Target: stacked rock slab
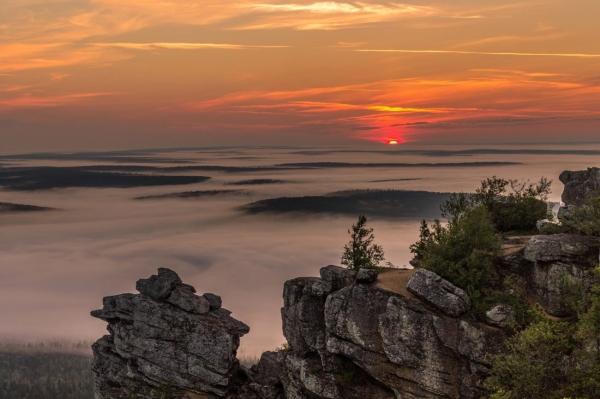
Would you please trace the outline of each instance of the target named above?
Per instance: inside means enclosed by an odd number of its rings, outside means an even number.
[[[355,273],[339,267],[329,266],[321,270],[321,278],[301,278],[288,281],[284,289],[284,306],[282,310],[284,332],[290,347],[283,360],[284,372],[282,378],[287,399],[317,399],[372,398],[376,399],[457,398],[478,398],[483,394],[482,383],[489,372],[489,355],[497,352],[501,349],[505,336],[500,329],[481,323],[463,321],[457,317],[467,311],[470,305],[469,298],[464,292],[433,273],[422,270],[415,273],[409,283],[422,298],[388,290],[378,285],[377,281],[365,284],[355,279]]]
[[[524,258],[533,264],[528,272],[529,289],[532,295],[550,315],[561,317],[568,315],[568,310],[564,302],[564,291],[569,283],[579,285],[584,289],[589,289],[591,285],[599,282],[597,277],[591,271],[600,262],[600,246],[597,238],[570,234],[557,234],[535,236],[531,238],[524,252]]]
[[[230,316],[230,312],[222,308],[220,298],[214,294],[195,295],[195,289],[183,283],[176,273],[168,269],[160,268],[157,275],[138,281],[136,287],[141,294],[125,294],[103,298],[103,309],[91,312],[93,316],[108,322],[108,334],[93,344],[94,359],[92,370],[95,377],[95,399],[140,398],[164,397],[168,393],[171,397],[195,399],[225,397],[229,394],[239,371],[239,365],[236,355],[241,336],[249,332],[249,327]]]

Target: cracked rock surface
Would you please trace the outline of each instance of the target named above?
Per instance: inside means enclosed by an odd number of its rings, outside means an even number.
[[[230,312],[220,307],[220,299],[215,295],[197,296],[193,287],[184,284],[176,273],[168,269],[160,268],[157,275],[137,281],[136,287],[141,294],[123,294],[104,298],[102,309],[93,311],[91,315],[107,322],[109,333],[93,344],[94,361],[92,370],[95,376],[95,394],[97,399],[127,398],[133,395],[144,398],[158,395],[167,387],[179,398],[198,398],[221,397],[228,395],[239,368],[236,352],[240,342],[240,337],[249,332],[248,326],[230,316]]]

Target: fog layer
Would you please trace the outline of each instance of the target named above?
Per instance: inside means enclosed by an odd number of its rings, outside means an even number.
[[[101,307],[103,296],[135,291],[135,281],[155,273],[158,267],[168,267],[178,272],[185,282],[194,286],[199,293],[210,292],[223,296],[223,305],[251,327],[251,333],[242,339],[242,352],[251,355],[282,344],[280,312],[283,283],[288,279],[300,276],[316,276],[322,266],[339,263],[343,246],[349,239],[347,231],[357,216],[303,215],[246,215],[236,209],[250,202],[274,197],[316,195],[354,189],[399,189],[444,192],[473,191],[484,177],[494,176],[538,180],[542,175],[554,180],[552,200],[558,201],[563,188],[557,178],[564,169],[578,170],[593,165],[598,156],[531,151],[526,153],[472,151],[463,157],[462,152],[453,153],[452,162],[509,162],[516,163],[471,167],[459,166],[398,168],[392,167],[370,167],[237,171],[176,171],[177,175],[208,176],[211,180],[186,185],[124,188],[71,188],[29,191],[0,190],[0,202],[41,206],[60,209],[55,211],[26,213],[16,212],[0,214],[0,335],[30,335],[82,339],[97,338],[106,332],[104,323],[89,316],[90,311]],[[389,162],[392,156],[381,157],[379,153],[354,153],[305,149],[275,149],[237,148],[206,151],[139,152],[145,166],[149,159],[160,159],[155,166],[184,161],[191,166],[257,167],[287,163],[320,162],[375,163]],[[369,223],[375,230],[376,242],[383,246],[387,259],[398,266],[407,265],[410,258],[408,246],[417,239],[420,214],[408,218],[396,219],[371,217]],[[113,163],[136,165],[135,154],[128,153],[126,162],[96,154],[89,160],[84,156],[11,159],[13,166],[75,166],[98,165],[99,156],[107,166]],[[224,190],[228,184],[252,179],[277,179],[278,184],[246,185],[243,195],[215,195],[167,196],[172,193]],[[431,154],[395,154],[394,162],[411,163],[439,161]],[[135,197],[161,196],[138,202]]]

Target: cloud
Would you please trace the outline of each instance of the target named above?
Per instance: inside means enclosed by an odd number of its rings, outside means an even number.
[[[284,4],[243,4],[238,7],[253,11],[253,19],[248,23],[243,24],[235,29],[273,29],[290,28],[300,30],[332,30],[365,25],[372,25],[378,23],[409,18],[419,18],[428,17],[438,14],[439,10],[433,7],[392,3],[384,4],[362,3],[322,2],[317,2],[309,4],[298,4],[294,3]]]
[[[35,69],[44,69],[59,68],[77,65],[110,65],[110,63],[130,58],[121,54],[117,54],[113,51],[109,53],[109,49],[94,49],[93,46],[77,45],[72,45],[65,43],[0,43],[0,72],[14,72]]]
[[[397,49],[358,49],[351,51],[364,52],[398,53],[419,54],[448,54],[471,55],[482,55],[505,56],[543,57],[557,57],[580,58],[600,58],[600,54],[572,53],[539,53],[517,52],[494,52],[472,51],[444,50],[419,50]]]
[[[199,43],[169,43],[159,42],[157,43],[95,43],[94,46],[105,47],[112,47],[128,49],[141,50],[171,49],[182,50],[193,50],[216,49],[234,50],[253,49],[285,48],[290,46],[251,45],[231,44]]]
[[[62,106],[80,102],[85,99],[101,97],[118,94],[117,93],[107,92],[91,92],[89,93],[80,93],[52,96],[38,96],[24,95],[16,98],[0,99],[0,111],[5,110],[9,110],[21,108],[41,108]]]

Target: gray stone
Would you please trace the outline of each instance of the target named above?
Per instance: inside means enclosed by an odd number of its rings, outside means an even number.
[[[92,312],[92,316],[107,321],[110,335],[103,337],[93,345],[94,359],[92,370],[95,377],[95,398],[100,399],[110,399],[128,396],[137,389],[141,398],[150,398],[159,393],[157,389],[164,384],[173,387],[175,398],[206,398],[226,395],[231,390],[239,368],[236,354],[240,337],[249,331],[248,326],[232,318],[226,310],[209,311],[209,301],[205,298],[194,295],[193,289],[182,283],[176,273],[167,269],[159,269],[159,275],[137,282],[141,294],[125,294],[103,298],[103,308]]]
[[[366,269],[364,268],[359,270],[356,277],[356,281],[359,283],[368,284],[373,282],[377,279],[379,274],[378,270],[374,269]]]
[[[147,279],[141,279],[137,281],[136,288],[140,293],[148,296],[154,299],[161,300],[166,300],[174,289],[182,284],[182,281],[176,273],[169,269],[163,268],[158,268],[158,275],[153,275]]]
[[[524,258],[534,264],[533,268],[527,277],[532,293],[547,313],[559,317],[567,316],[568,312],[563,299],[564,281],[579,284],[584,288],[588,288],[597,283],[599,279],[592,273],[592,269],[598,264],[600,256],[600,246],[597,238],[570,234],[557,234],[555,235],[547,235],[535,236],[531,238],[525,250]]]
[[[206,293],[202,296],[209,302],[210,306],[211,311],[212,310],[216,310],[221,308],[222,306],[222,300],[220,296],[210,293]]]
[[[330,282],[319,280],[313,284],[311,289],[313,294],[319,296],[326,296],[333,291],[333,284]]]
[[[488,324],[493,325],[499,327],[505,327],[514,321],[515,315],[515,310],[511,305],[500,304],[493,307],[485,312],[485,320]]]
[[[555,235],[541,235],[532,237],[527,245],[524,254],[524,258],[532,262],[551,262],[574,263],[583,264],[591,266],[595,266],[599,261],[599,247],[597,238],[571,234],[559,234]]]
[[[555,223],[547,219],[543,219],[536,222],[536,226],[538,230],[538,231],[542,232],[547,226],[554,225]]]
[[[325,326],[324,315],[325,297],[312,294],[312,288],[315,282],[320,281],[318,278],[299,278],[287,281],[284,285],[284,307],[281,309],[283,333],[287,341],[293,350],[303,353],[322,350],[325,346]]]
[[[166,301],[186,311],[198,314],[206,314],[210,309],[210,302],[204,297],[195,295],[192,290],[190,290],[186,287],[180,286],[173,290]]]
[[[580,206],[588,204],[590,199],[598,195],[600,191],[600,168],[595,167],[580,171],[563,171],[559,177],[559,180],[565,185],[561,200],[567,205],[571,205]]]
[[[566,206],[561,206],[558,211],[557,216],[558,220],[562,222],[566,222],[570,221],[574,219],[574,213],[577,207],[573,205],[570,205]]]
[[[283,368],[284,354],[280,351],[267,351],[262,354],[258,363],[252,368],[256,375],[254,380],[263,385],[276,384],[280,379],[284,371]]]
[[[323,281],[331,283],[332,287],[332,290],[336,291],[344,287],[353,283],[357,272],[338,266],[330,265],[320,269],[320,275]]]
[[[457,317],[469,310],[471,305],[469,296],[461,289],[455,286],[435,273],[428,270],[420,269],[415,272],[408,282],[407,289],[417,297],[434,306],[450,316]]]

